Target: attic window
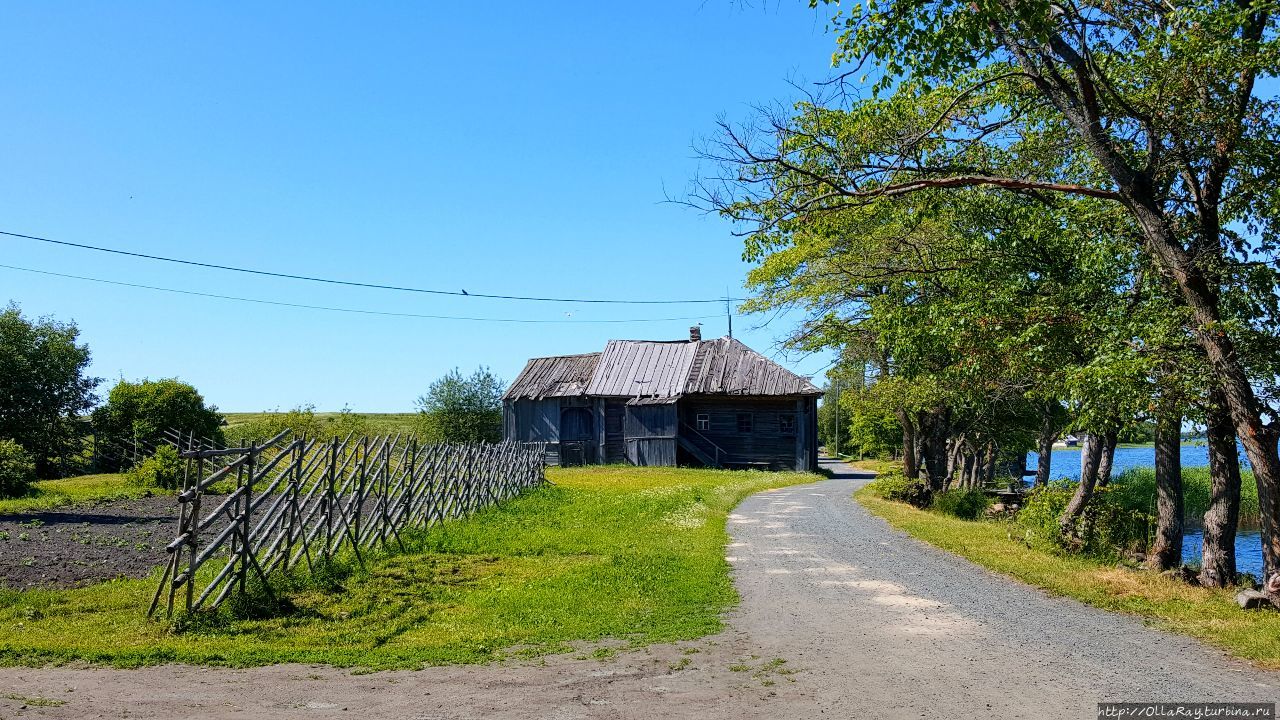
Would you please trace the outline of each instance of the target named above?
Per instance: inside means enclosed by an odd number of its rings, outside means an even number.
[[[750,413],[739,413],[737,416],[737,428],[739,433],[749,433],[753,432],[753,415]]]
[[[796,435],[796,415],[791,413],[779,414],[779,425],[780,433],[784,435]]]

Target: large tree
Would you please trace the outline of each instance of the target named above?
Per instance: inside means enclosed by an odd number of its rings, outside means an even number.
[[[0,312],[0,438],[11,439],[23,447],[34,459],[37,474],[41,477],[54,477],[66,466],[66,462],[79,448],[84,428],[77,419],[95,403],[93,391],[100,380],[86,375],[90,354],[87,345],[77,343],[79,332],[74,323],[62,323],[49,318],[31,319],[24,317],[15,304]]]
[[[737,167],[728,184],[744,186],[776,203],[775,218],[812,216],[821,211],[881,199],[902,198],[923,190],[953,192],[966,187],[991,187],[1054,205],[1071,198],[1089,198],[1115,207],[1127,217],[1121,233],[1167,277],[1188,314],[1187,327],[1208,366],[1258,480],[1265,574],[1280,573],[1280,415],[1275,371],[1277,310],[1274,259],[1280,203],[1280,131],[1274,99],[1258,92],[1257,81],[1280,71],[1276,20],[1271,2],[1198,2],[1173,5],[1134,0],[1063,3],[1046,0],[1001,0],[977,3],[954,0],[890,0],[837,12],[839,62],[855,66],[831,88],[845,89],[860,73],[870,74],[873,94],[863,99],[841,91],[802,106],[792,117],[772,116],[764,134],[729,131],[720,156]]]

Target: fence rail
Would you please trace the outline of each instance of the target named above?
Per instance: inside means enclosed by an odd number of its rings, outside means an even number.
[[[362,549],[402,543],[401,534],[406,528],[423,528],[495,504],[545,482],[544,447],[513,443],[457,445],[419,444],[417,437],[400,435],[321,440],[294,437],[287,431],[264,443],[235,448],[216,448],[188,438],[179,448],[186,463],[182,492],[177,496],[180,512],[178,535],[165,547],[170,556],[147,613],[154,616],[163,600],[169,617],[177,606],[190,611],[216,608],[256,577],[269,594],[269,574],[305,563],[309,569],[347,547],[363,562]],[[200,572],[207,562],[226,559],[220,569]]]

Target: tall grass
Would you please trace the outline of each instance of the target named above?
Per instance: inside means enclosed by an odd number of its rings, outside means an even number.
[[[1155,516],[1156,500],[1155,474],[1153,468],[1134,468],[1126,471],[1112,480],[1109,496],[1113,503],[1132,511]],[[1197,526],[1201,524],[1209,505],[1211,478],[1207,467],[1184,468],[1182,474],[1184,493],[1184,521]],[[1252,472],[1242,469],[1240,527],[1250,529],[1260,527],[1260,515],[1256,482]]]

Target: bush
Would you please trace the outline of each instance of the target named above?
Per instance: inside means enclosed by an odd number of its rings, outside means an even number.
[[[464,376],[456,368],[445,376],[432,383],[427,392],[416,401],[419,412],[419,428],[422,438],[429,442],[459,443],[486,442],[498,442],[502,440],[502,399],[504,383],[486,367],[482,366],[469,376]]]
[[[1129,509],[1112,487],[1099,488],[1090,506],[1078,526],[1080,541],[1078,545],[1069,545],[1061,532],[1060,519],[1075,490],[1075,483],[1059,481],[1030,491],[1016,517],[1016,524],[1023,530],[1025,542],[1034,547],[1050,550],[1068,549],[1107,559],[1111,559],[1145,551],[1152,523],[1151,515]]]
[[[183,463],[175,447],[168,445],[160,445],[152,456],[143,461],[130,470],[128,474],[130,482],[142,488],[172,491],[177,489],[182,481]]]
[[[991,504],[991,499],[980,489],[972,488],[968,489],[953,489],[933,494],[932,508],[943,514],[967,520],[975,520],[981,517]]]
[[[11,440],[0,439],[0,498],[12,498],[26,495],[31,492],[36,476],[34,461],[21,445]]]
[[[179,431],[184,435],[191,432],[198,438],[206,438],[218,443],[223,440],[221,426],[223,419],[216,407],[207,405],[198,391],[191,385],[173,378],[154,380],[145,379],[136,383],[122,380],[111,390],[107,402],[93,412],[92,418],[95,440],[110,452],[132,447],[135,440],[153,445],[162,441],[165,430]]]
[[[882,473],[868,485],[868,489],[874,494],[884,499],[899,502],[904,502],[919,508],[924,508],[930,505],[932,493],[926,483],[916,480],[908,479],[899,469]]]

